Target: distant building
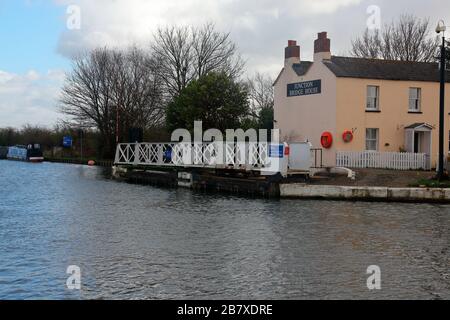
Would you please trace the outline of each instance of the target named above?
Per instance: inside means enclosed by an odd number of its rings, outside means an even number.
[[[285,51],[285,64],[274,85],[275,97],[275,127],[281,130],[281,137],[288,141],[295,142],[308,140],[317,148],[322,148],[322,136],[325,132],[330,133],[333,141],[329,148],[323,148],[324,162],[325,166],[336,166],[336,156],[339,151],[364,151],[425,153],[430,167],[435,167],[438,154],[439,95],[439,67],[437,63],[405,62],[332,56],[329,39],[326,32],[321,32],[314,44],[314,61],[300,61],[300,48],[295,41],[290,40]],[[450,119],[450,87],[447,83],[446,108],[446,139],[445,150],[449,153]],[[446,80],[450,83],[450,72]]]

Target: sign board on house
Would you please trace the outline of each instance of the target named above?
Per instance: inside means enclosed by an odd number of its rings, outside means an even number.
[[[290,84],[287,85],[287,96],[290,97],[301,96],[319,94],[321,93],[321,80],[314,80],[310,81],[302,82]]]

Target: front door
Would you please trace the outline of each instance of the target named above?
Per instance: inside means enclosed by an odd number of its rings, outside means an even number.
[[[431,166],[431,131],[418,131],[414,132],[414,152],[417,153],[422,153],[426,154],[427,160],[427,168],[428,170]]]
[[[422,136],[423,138],[423,132],[414,132],[414,153],[422,153],[421,149]]]

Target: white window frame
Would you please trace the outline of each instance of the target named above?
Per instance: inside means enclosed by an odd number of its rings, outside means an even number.
[[[366,128],[365,147],[366,151],[371,151],[375,152],[379,151],[379,129],[377,128]],[[369,139],[369,130],[374,130],[375,132],[375,138],[371,137]],[[369,149],[369,142],[375,142],[375,149]]]
[[[366,108],[367,111],[379,111],[380,86],[370,85],[368,85],[367,88]],[[375,95],[374,95],[370,92],[373,87],[375,90]],[[373,105],[374,105],[374,107],[370,107]]]
[[[410,87],[409,90],[409,98],[408,111],[411,112],[421,112],[421,101],[422,95],[421,88],[415,87]],[[413,95],[414,93],[415,95],[415,96]],[[412,107],[413,105],[413,109]]]

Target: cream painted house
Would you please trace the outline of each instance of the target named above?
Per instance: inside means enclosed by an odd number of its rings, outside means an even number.
[[[285,64],[274,85],[275,99],[275,128],[280,129],[281,137],[289,142],[297,142],[310,141],[314,147],[323,149],[323,161],[325,166],[335,166],[337,155],[343,151],[390,153],[404,152],[426,154],[427,167],[435,167],[438,155],[439,93],[439,67],[437,63],[424,63],[355,58],[332,56],[327,32],[321,32],[314,44],[314,61],[300,61],[300,48],[295,41],[289,41],[288,46],[285,50]],[[445,151],[449,152],[450,125],[450,87],[447,82],[446,109],[446,136]],[[324,132],[330,133],[333,140],[331,147],[322,148],[321,138]],[[351,132],[352,141],[344,141],[343,132]],[[450,80],[449,72],[446,81]]]

